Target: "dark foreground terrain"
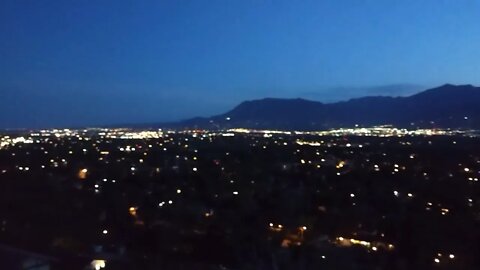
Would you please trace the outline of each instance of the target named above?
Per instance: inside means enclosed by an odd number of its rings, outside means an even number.
[[[123,139],[97,132],[65,135],[41,134],[27,143],[4,144],[0,151],[0,269],[260,269],[264,270],[307,269],[480,269],[480,139],[456,136],[408,136],[398,137],[326,136],[271,134],[224,134],[196,132],[160,134],[159,138]]]

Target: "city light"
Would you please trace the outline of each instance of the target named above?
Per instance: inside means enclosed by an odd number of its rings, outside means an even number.
[[[6,179],[47,179],[49,189],[52,185],[65,194],[71,193],[77,211],[88,211],[88,217],[95,221],[97,226],[82,228],[94,235],[99,233],[99,226],[109,226],[100,230],[101,243],[91,243],[91,249],[103,250],[112,242],[121,247],[125,245],[117,232],[129,232],[130,228],[155,231],[176,228],[186,235],[190,234],[202,239],[210,226],[219,232],[241,235],[236,217],[244,219],[249,211],[263,213],[255,218],[266,225],[263,234],[248,224],[242,225],[264,244],[280,247],[286,252],[299,246],[315,249],[316,244],[323,245],[331,250],[351,248],[364,251],[364,256],[381,257],[396,249],[398,238],[377,224],[392,222],[404,216],[404,209],[413,209],[412,219],[420,219],[430,215],[441,217],[436,223],[448,222],[459,215],[467,215],[479,211],[470,188],[477,183],[480,169],[480,155],[466,147],[463,140],[457,139],[454,146],[449,139],[442,145],[445,136],[460,136],[451,134],[397,132],[393,136],[393,128],[364,129],[321,132],[291,132],[250,130],[210,131],[164,131],[161,137],[139,131],[108,129],[99,131],[71,130],[67,133],[46,131],[37,136],[24,135],[14,143],[3,144],[2,154],[12,159],[12,165],[2,165],[0,175]],[[446,143],[464,153],[450,162],[448,156],[434,155],[422,148],[428,143],[442,150]],[[447,197],[437,195],[439,189],[450,181],[461,187],[456,194],[465,205],[456,204]],[[458,260],[453,253],[440,254],[435,249],[433,263],[443,265],[455,264]],[[325,223],[341,225],[343,236],[337,236],[323,230]],[[372,201],[383,201],[392,209],[390,214],[383,213],[370,205]],[[128,218],[124,228],[117,228],[116,215],[123,212]],[[363,210],[375,213],[370,224],[359,218]],[[423,185],[436,192],[425,193],[415,185],[419,178],[427,180]],[[0,219],[0,230],[12,230],[12,226]],[[33,162],[27,157],[33,152],[40,159]],[[7,139],[0,137],[1,142],[12,142],[15,135]],[[341,222],[335,217],[339,213],[346,213]],[[427,165],[438,161],[443,165],[438,167]],[[116,209],[112,201],[118,202],[122,209]],[[393,232],[398,233],[404,228],[394,227]],[[216,152],[206,151],[211,146],[216,147]],[[455,250],[455,246],[447,246],[445,250]],[[69,181],[72,177],[86,181]],[[317,256],[324,261],[326,255]],[[399,148],[403,154],[395,154]],[[88,198],[79,202],[79,197]]]
[[[104,260],[100,260],[96,259],[98,260],[93,260],[90,264],[91,268],[95,270],[99,270],[105,268],[106,266],[106,261]]]

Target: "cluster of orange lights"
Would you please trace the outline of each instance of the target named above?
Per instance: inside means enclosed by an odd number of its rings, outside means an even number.
[[[134,217],[137,217],[137,211],[138,207],[130,207],[129,210],[129,214]]]
[[[380,248],[382,248],[386,250],[393,250],[395,246],[391,244],[387,244],[379,242],[370,242],[362,240],[359,240],[351,238],[337,237],[336,240],[336,244],[339,246],[348,247],[356,245],[362,246],[366,248],[373,250],[371,251],[376,251]]]
[[[281,224],[275,225],[272,223],[269,224],[270,230],[277,232],[278,232],[282,231],[283,227]]]
[[[88,169],[84,168],[80,170],[79,169],[78,175],[77,173],[78,178],[82,180],[86,179],[88,171]]]

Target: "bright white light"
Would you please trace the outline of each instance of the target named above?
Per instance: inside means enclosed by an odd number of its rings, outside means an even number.
[[[437,258],[435,258],[434,261],[436,263],[440,263],[440,260]]]
[[[455,258],[454,254],[449,254],[449,258],[452,259],[454,259]]]
[[[92,269],[99,270],[106,267],[106,261],[104,260],[93,260],[90,264],[90,265]]]
[[[352,198],[356,197],[355,196],[355,194],[351,193],[350,196]]]
[[[179,189],[177,189],[176,193],[177,191],[177,194],[180,194],[182,191]]]
[[[234,191],[233,193],[234,195],[238,195],[239,194],[238,191]]]
[[[104,229],[102,233],[106,235],[107,233],[108,235],[108,230],[105,229],[105,231]]]

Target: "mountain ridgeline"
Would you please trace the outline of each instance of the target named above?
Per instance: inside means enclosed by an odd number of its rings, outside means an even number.
[[[318,130],[353,127],[357,125],[367,127],[382,125],[390,125],[407,128],[447,128],[480,129],[480,87],[475,87],[471,85],[453,85],[447,84],[442,86],[424,91],[408,97],[364,97],[336,103],[324,103],[302,99],[285,99],[267,98],[259,100],[245,101],[227,113],[207,118],[195,118],[175,123],[171,123],[163,126],[175,128],[206,129],[244,128],[259,129],[300,130]]]

